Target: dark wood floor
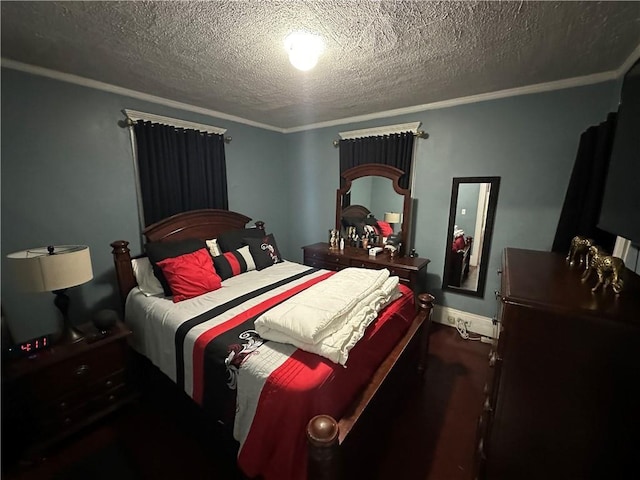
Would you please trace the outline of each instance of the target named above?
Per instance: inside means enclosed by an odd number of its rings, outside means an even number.
[[[471,480],[476,422],[482,406],[482,391],[488,372],[488,344],[461,339],[455,329],[434,324],[431,336],[428,370],[423,387],[409,393],[402,411],[394,421],[389,446],[383,455],[370,461],[378,462],[378,479],[401,478],[407,480]],[[233,455],[215,440],[217,434],[197,422],[197,413],[180,408],[173,401],[155,402],[144,396],[141,400],[49,452],[45,459],[36,464],[19,466],[3,473],[3,478],[12,480],[63,479],[70,478],[61,474],[79,462],[91,461],[96,453],[115,443],[126,458],[126,464],[133,469],[125,475],[104,473],[100,478],[173,479],[187,478],[191,480],[233,479],[240,478],[233,465]]]

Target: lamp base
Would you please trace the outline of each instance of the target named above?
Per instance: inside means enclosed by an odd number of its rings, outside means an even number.
[[[84,334],[69,322],[68,314],[69,298],[65,293],[66,289],[52,291],[55,295],[54,303],[62,313],[63,321],[63,329],[61,335],[57,341],[61,343],[74,343],[84,339]]]
[[[84,340],[85,337],[83,333],[74,326],[65,324],[61,337],[59,339],[59,343],[67,344],[71,343],[75,343]]]

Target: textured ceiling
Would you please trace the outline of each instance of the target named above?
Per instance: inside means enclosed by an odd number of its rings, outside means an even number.
[[[640,46],[640,2],[447,2],[407,1],[220,1],[202,2],[1,2],[1,52],[3,58],[68,73],[284,129],[604,72],[618,70]],[[298,28],[322,35],[327,46],[315,70],[300,73],[290,65],[282,42],[287,33]]]

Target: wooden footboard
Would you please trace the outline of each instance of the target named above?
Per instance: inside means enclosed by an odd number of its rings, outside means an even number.
[[[411,349],[415,348],[418,353],[417,371],[421,380],[426,368],[428,348],[428,332],[435,298],[428,293],[418,294],[418,313],[408,331],[375,373],[367,386],[342,418],[337,420],[328,415],[318,415],[309,421],[306,431],[308,447],[308,480],[331,480],[346,479],[350,477],[349,463],[355,463],[348,458],[350,452],[356,450],[363,452],[371,451],[368,445],[351,445],[348,450],[342,447],[354,436],[359,443],[377,442],[369,435],[355,435],[356,431],[376,430],[375,423],[381,420],[366,409],[373,401],[384,402],[383,395],[388,396],[394,394],[394,389],[389,388],[384,391],[385,380],[393,376],[402,374],[398,370],[401,365],[401,360],[411,353]]]

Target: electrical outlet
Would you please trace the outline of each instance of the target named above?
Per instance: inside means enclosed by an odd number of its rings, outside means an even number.
[[[456,323],[455,317],[453,315],[449,315],[447,318],[448,323],[451,325],[455,325]]]

